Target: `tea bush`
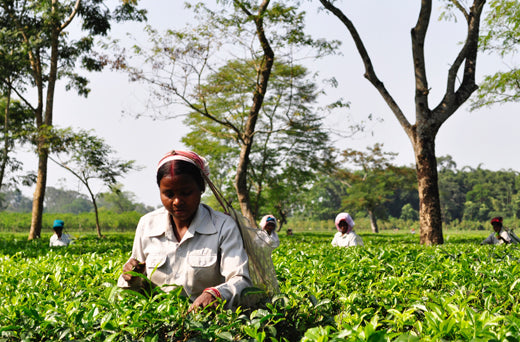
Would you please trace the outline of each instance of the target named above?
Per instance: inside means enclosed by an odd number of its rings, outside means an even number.
[[[167,294],[159,291],[150,297],[116,288],[116,281],[131,250],[133,233],[108,234],[103,240],[91,235],[81,235],[72,246],[64,248],[49,248],[47,235],[37,241],[27,241],[25,236],[14,234],[1,234],[0,239],[0,341],[82,340],[87,341],[412,341],[464,340],[485,341],[518,341],[520,334],[520,252],[517,246],[479,246],[486,233],[446,234],[446,245],[434,247],[419,246],[417,235],[401,233],[362,234],[366,247],[340,248],[330,246],[333,232],[325,233],[298,233],[292,236],[281,236],[281,245],[272,255],[282,292],[256,309],[225,310],[221,307],[187,314],[189,302],[176,291]]]
[[[93,213],[82,213],[78,214],[66,213],[44,213],[42,219],[42,233],[48,232],[52,233],[52,227],[54,219],[61,219],[65,221],[65,228],[69,230],[84,232],[94,232],[96,228],[95,214]],[[103,234],[107,231],[127,231],[134,232],[138,222],[142,214],[134,211],[119,213],[108,211],[101,209],[99,215],[100,226]],[[28,232],[31,225],[31,213],[0,212],[0,232],[7,232],[11,233],[22,232]]]

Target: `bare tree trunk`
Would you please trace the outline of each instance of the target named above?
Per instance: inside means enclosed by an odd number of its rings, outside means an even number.
[[[33,197],[32,215],[31,226],[29,236],[29,240],[36,238],[40,238],[42,226],[43,205],[45,194],[47,175],[47,170],[49,151],[49,147],[44,147],[46,143],[46,138],[42,136],[43,132],[39,132],[38,153],[39,160],[37,181],[35,191]],[[47,126],[52,126],[53,116],[53,105],[58,66],[59,50],[59,43],[60,25],[56,22],[56,27],[51,33],[51,49],[49,74],[47,84],[47,91],[43,124]],[[54,13],[58,4],[58,0],[52,0],[52,12]],[[42,94],[43,84],[40,84],[39,94]],[[36,121],[39,129],[42,127],[39,120]],[[38,78],[42,77],[41,72]]]
[[[256,227],[256,223],[254,215],[252,211],[249,194],[249,190],[247,184],[247,169],[249,165],[249,156],[251,148],[251,144],[243,144],[241,148],[239,163],[237,167],[237,171],[235,181],[235,187],[242,215],[249,220],[252,227]]]
[[[279,217],[278,218],[279,228],[278,226],[278,231],[281,231],[283,226],[283,225],[287,223],[287,219],[286,217],[287,211],[283,209],[282,203],[280,203],[276,205],[276,208],[278,212]]]
[[[31,226],[28,239],[30,240],[39,238],[41,237],[42,221],[43,209],[46,185],[47,174],[48,150],[41,148],[39,155],[38,169],[37,180],[35,190],[33,196],[32,216],[31,221]]]
[[[426,245],[432,245],[443,244],[442,223],[441,207],[439,198],[437,165],[435,153],[435,134],[431,134],[433,135],[416,139],[413,145],[415,154],[418,185],[418,191],[420,203],[419,211],[420,221],[420,243]]]
[[[96,223],[96,227],[98,238],[102,238],[102,237],[99,220],[99,215],[97,203],[94,197],[92,197],[92,201],[94,206]]]
[[[377,219],[373,211],[374,210],[369,209],[366,211],[368,211],[371,227],[372,232],[375,233],[379,233],[379,231],[377,223]]]
[[[256,88],[254,92],[252,105],[244,128],[244,132],[241,137],[241,150],[235,180],[235,187],[242,214],[249,220],[251,225],[255,228],[256,224],[255,217],[252,210],[247,182],[247,172],[249,164],[249,158],[253,142],[255,132],[255,128],[267,89],[270,75],[274,62],[274,53],[265,34],[263,23],[263,15],[267,10],[270,0],[263,0],[259,6],[258,12],[255,14],[251,13],[247,7],[240,3],[237,4],[247,16],[253,20],[255,24],[257,37],[262,47],[263,53],[262,59],[257,74],[257,81]]]

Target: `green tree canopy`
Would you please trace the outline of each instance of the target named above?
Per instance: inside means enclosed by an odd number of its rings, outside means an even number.
[[[483,52],[487,52],[499,56],[503,61],[501,69],[494,74],[486,75],[480,84],[475,96],[472,98],[471,107],[472,109],[511,102],[520,102],[520,66],[518,62],[517,54],[520,46],[520,2],[516,0],[494,0],[490,2],[490,8],[484,21],[483,35],[480,38],[480,48]]]
[[[343,151],[342,155],[345,161],[358,169],[353,171],[343,170],[339,170],[339,175],[348,183],[347,192],[342,199],[342,205],[345,210],[357,211],[358,210],[366,210],[370,219],[372,231],[375,233],[379,232],[377,224],[377,215],[382,216],[383,204],[389,201],[391,197],[397,189],[411,189],[416,187],[413,169],[405,167],[398,167],[392,164],[392,162],[397,154],[390,152],[384,152],[381,144],[376,144],[372,147],[368,147],[366,152],[349,149]]]
[[[196,130],[182,141],[198,152],[215,161],[219,172],[215,181],[227,195],[232,186],[243,215],[253,222],[260,209],[264,188],[272,187],[271,194],[290,194],[295,183],[290,179],[285,183],[292,188],[282,189],[281,179],[269,183],[266,177],[281,175],[289,162],[295,164],[294,171],[283,176],[301,178],[308,175],[309,164],[319,154],[307,155],[301,141],[315,137],[318,145],[324,139],[320,136],[321,118],[310,110],[319,91],[312,82],[306,82],[301,77],[308,77],[306,70],[295,61],[296,51],[307,58],[322,56],[333,52],[338,43],[309,37],[304,30],[304,12],[297,7],[282,1],[237,1],[218,1],[216,10],[202,3],[186,5],[194,10],[195,22],[180,30],[171,29],[161,35],[149,26],[147,30],[152,47],[135,46],[133,57],[143,63],[139,66],[132,62],[125,52],[115,57],[114,66],[129,73],[131,80],[144,82],[149,85],[155,109],[163,110],[168,105],[181,105],[188,116],[187,123]],[[182,115],[177,106],[175,116]],[[273,72],[277,73],[276,80],[272,76]],[[274,146],[280,144],[279,152]]]
[[[299,196],[301,189],[313,179],[316,172],[330,159],[328,134],[322,126],[323,114],[314,106],[319,93],[315,83],[304,66],[275,63],[270,80],[270,87],[267,93],[256,125],[255,136],[250,155],[250,167],[248,171],[248,187],[255,216],[269,212],[275,213],[281,210],[290,210],[282,204],[294,202],[287,200],[293,196]],[[256,61],[230,61],[208,78],[208,82],[200,87],[205,99],[204,107],[212,113],[212,118],[200,116],[198,112],[191,112],[184,122],[193,130],[182,140],[186,145],[208,156],[213,165],[219,165],[212,175],[223,182],[228,196],[232,196],[232,184],[228,181],[240,156],[240,134],[244,131],[251,99],[249,95],[254,87]]]
[[[52,126],[56,84],[58,80],[67,81],[66,90],[73,89],[79,94],[86,96],[89,91],[87,78],[79,73],[79,67],[91,71],[101,71],[105,62],[97,58],[93,49],[96,37],[107,35],[113,22],[145,19],[145,12],[136,9],[134,1],[120,3],[111,10],[103,0],[0,0],[0,22],[2,26],[0,33],[0,81],[2,88],[11,91],[32,110],[35,122],[34,131],[41,135],[34,140],[36,153],[38,157],[38,169],[33,201],[32,219],[29,239],[39,238],[41,230],[43,207],[47,179],[48,145],[46,138],[47,128]],[[77,30],[70,34],[69,29],[76,24]]]
[[[92,134],[91,132],[82,130],[76,133],[70,129],[52,129],[50,137],[46,139],[52,142],[51,146],[51,150],[56,157],[48,157],[53,161],[71,173],[84,185],[88,192],[93,206],[96,217],[96,226],[99,238],[102,236],[100,230],[97,199],[99,193],[93,186],[95,181],[100,181],[102,185],[110,187],[116,185],[118,178],[135,169],[139,169],[133,160],[127,161],[118,159],[114,156],[115,152],[104,140]]]

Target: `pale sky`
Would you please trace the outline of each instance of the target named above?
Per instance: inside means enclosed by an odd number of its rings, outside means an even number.
[[[89,74],[91,93],[86,99],[60,89],[55,100],[54,125],[61,127],[73,126],[77,128],[92,129],[117,151],[119,158],[135,161],[145,169],[130,174],[121,180],[125,191],[134,192],[138,201],[156,207],[160,202],[155,177],[155,165],[164,153],[175,148],[184,148],[179,141],[187,131],[181,120],[155,121],[122,116],[122,111],[130,112],[142,109],[141,103],[148,97],[142,85],[129,83],[126,75],[105,71],[100,74]],[[334,17],[323,12],[317,12],[318,0],[308,7],[308,29],[314,36],[342,40],[342,55],[309,64],[325,78],[335,76],[339,82],[338,88],[328,93],[327,102],[341,96],[352,104],[347,113],[356,120],[364,120],[370,113],[385,120],[373,126],[373,133],[340,141],[338,147],[363,150],[377,142],[384,144],[384,150],[399,153],[396,165],[412,165],[414,161],[411,143],[401,127],[374,87],[363,77],[364,69],[359,56],[345,27]],[[340,9],[351,11],[351,17],[364,41],[380,80],[385,84],[410,121],[414,124],[414,83],[411,56],[410,29],[416,24],[419,2],[409,1],[360,0],[354,2],[338,1]],[[451,155],[459,168],[467,166],[496,170],[509,169],[520,171],[520,158],[516,155],[520,144],[517,131],[520,127],[519,104],[510,104],[471,112],[463,106],[442,126],[436,140],[437,156]],[[430,107],[434,108],[444,92],[447,70],[464,36],[464,24],[432,21],[426,43],[428,76],[431,89]],[[142,0],[141,5],[149,10],[149,23],[160,30],[167,28],[180,29],[192,14],[182,8],[181,1],[161,0]],[[49,161],[48,186],[59,187],[59,179],[66,178],[65,188],[86,192],[77,182]],[[478,80],[485,74],[503,68],[501,60],[481,54],[477,62]],[[115,28],[111,37],[123,37],[128,30],[137,35],[142,31],[143,24],[133,24]],[[352,125],[346,117],[330,120],[328,124],[335,127]],[[36,170],[36,158],[26,156],[25,168]],[[34,188],[24,190],[25,195],[32,196]]]

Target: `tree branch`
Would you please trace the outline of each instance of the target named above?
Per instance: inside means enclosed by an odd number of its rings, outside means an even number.
[[[10,90],[14,91],[19,98],[33,111],[35,111],[36,110],[26,98],[14,87],[13,87],[11,82],[7,82],[6,80],[2,78],[0,81],[1,82],[7,86]]]
[[[412,50],[414,64],[415,82],[415,95],[416,117],[426,113],[430,113],[429,109],[428,98],[429,93],[425,62],[424,47],[425,37],[428,29],[432,8],[431,0],[422,0],[420,12],[415,27],[411,30]],[[417,117],[417,121],[424,118]]]
[[[81,0],[76,0],[76,2],[72,11],[69,16],[64,22],[58,30],[60,32],[64,30],[72,21],[76,15],[78,11],[79,7],[81,3]]]
[[[404,115],[399,107],[382,82],[378,78],[374,70],[371,60],[362,40],[359,35],[355,27],[348,17],[339,9],[333,5],[329,0],[319,0],[327,10],[331,12],[346,26],[354,41],[365,67],[365,72],[364,76],[372,83],[382,96],[385,101],[389,106],[403,128],[409,136],[412,134],[412,126]]]
[[[479,35],[480,19],[486,0],[474,0],[468,16],[467,27],[467,35],[465,43],[459,52],[454,62],[448,72],[447,86],[445,95],[442,101],[434,110],[438,115],[440,125],[446,120],[465,102],[478,87],[475,82],[476,63],[478,48],[478,40]],[[465,62],[462,82],[456,90],[455,84],[458,72],[461,67],[463,62]]]

